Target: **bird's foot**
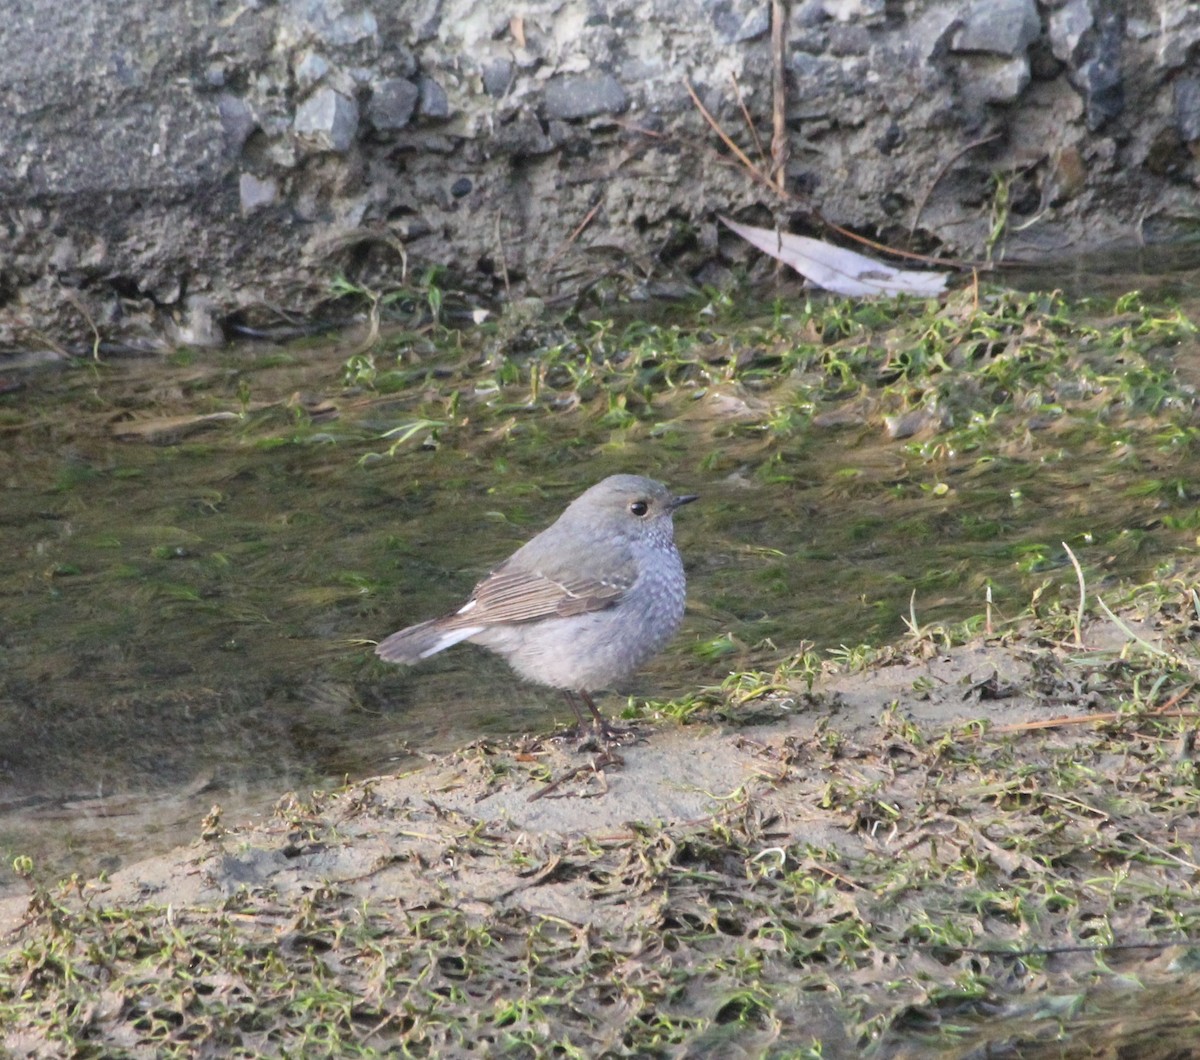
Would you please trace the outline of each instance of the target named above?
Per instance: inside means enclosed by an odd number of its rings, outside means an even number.
[[[581,690],[563,690],[564,697],[575,713],[579,723],[577,727],[559,737],[572,740],[582,737],[579,751],[595,751],[632,741],[638,737],[638,733],[633,728],[615,725],[610,722],[599,712],[589,692]],[[591,725],[590,732],[585,728],[586,722],[583,707],[591,714]]]
[[[634,727],[617,725],[601,718],[585,736],[578,749],[583,750],[603,750],[614,745],[620,745],[633,742],[639,738],[640,734]]]
[[[601,751],[611,746],[630,743],[639,738],[640,734],[634,727],[616,725],[602,719],[590,725],[579,724],[555,732],[547,738],[554,741],[571,742],[579,741],[575,751],[582,753]]]

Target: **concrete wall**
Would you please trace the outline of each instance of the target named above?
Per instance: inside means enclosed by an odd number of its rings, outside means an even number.
[[[606,270],[669,282],[720,281],[747,250],[714,223],[717,211],[812,232],[810,210],[891,243],[963,256],[1068,254],[1113,243],[1171,239],[1195,231],[1200,171],[1200,6],[1189,0],[1117,3],[1112,0],[794,0],[784,6],[790,156],[783,200],[733,163],[686,91],[686,82],[754,161],[761,155],[738,107],[738,91],[764,143],[771,139],[770,0],[404,0],[175,0],[166,6],[137,0],[22,0],[0,24],[0,349],[21,350],[49,341],[90,346],[94,330],[119,341],[215,341],[232,312],[253,319],[256,305],[310,312],[327,296],[327,280],[340,270],[383,289],[429,264],[449,265],[456,282],[481,295],[570,293]]]

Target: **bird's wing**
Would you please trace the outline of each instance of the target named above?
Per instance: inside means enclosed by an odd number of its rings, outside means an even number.
[[[602,579],[585,576],[552,577],[537,570],[513,569],[504,564],[477,585],[470,600],[453,618],[455,625],[488,625],[525,622],[554,617],[566,617],[605,609],[617,603],[634,582],[636,574],[633,564],[621,565]]]

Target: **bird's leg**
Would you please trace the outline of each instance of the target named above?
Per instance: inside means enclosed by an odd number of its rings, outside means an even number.
[[[606,726],[607,722],[600,713],[589,693],[583,690],[579,690],[575,694],[577,698],[584,703],[592,715],[595,729],[602,729]],[[583,721],[582,714],[579,721]]]
[[[561,689],[563,697],[576,715],[577,724],[554,733],[553,738],[559,740],[574,740],[581,737],[590,738],[589,734],[594,731],[593,726],[585,721],[580,705],[580,701],[575,692],[567,689]]]
[[[634,732],[631,728],[613,725],[601,715],[589,693],[585,690],[563,691],[575,711],[581,732],[585,729],[585,720],[579,706],[580,701],[586,706],[592,715],[592,731],[607,743],[621,742]]]
[[[579,703],[579,699],[573,691],[564,688],[562,692],[565,699],[576,715],[578,723],[578,732],[582,733],[585,728],[585,721]],[[597,716],[596,709],[589,701],[593,714]]]
[[[581,695],[569,689],[561,689],[563,697],[576,715],[577,724],[555,733],[553,738],[563,740],[574,740],[582,737],[585,744],[592,738],[592,734],[598,731],[602,721],[594,705],[589,700],[588,704],[593,714],[595,721],[585,720],[581,705]]]

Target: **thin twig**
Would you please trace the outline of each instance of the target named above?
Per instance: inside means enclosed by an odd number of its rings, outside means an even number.
[[[73,291],[69,289],[63,289],[64,298],[83,316],[93,335],[92,350],[92,358],[96,363],[100,361],[101,334],[95,322],[80,297]]]
[[[606,766],[623,764],[621,756],[615,753],[610,748],[606,748],[593,761],[572,768],[537,791],[527,796],[527,802],[536,801],[546,796],[571,780],[589,771],[603,781],[603,770]]]
[[[773,187],[770,180],[750,160],[741,149],[728,135],[700,100],[689,80],[685,80],[684,84],[694,104],[711,127],[726,146],[735,156],[755,180],[765,184],[769,187]]]
[[[864,247],[899,258],[943,267],[970,268],[993,268],[998,264],[1016,265],[1021,263],[982,263],[952,258],[941,258],[889,246],[870,239],[826,219],[806,201],[804,206],[814,222],[824,228]],[[691,83],[685,79],[684,86],[699,112],[732,154],[751,180],[762,185],[785,202],[797,203],[802,201],[776,184],[770,177],[753,164],[742,149],[734,142],[700,100]],[[649,130],[643,130],[645,135],[668,138]],[[729,162],[718,154],[718,160]]]
[[[506,258],[501,223],[502,219],[501,214],[498,210],[495,217],[495,236],[498,256],[506,297],[511,299],[511,293],[510,280],[506,262]]]
[[[1016,733],[1083,724],[1099,724],[1128,719],[1163,718],[1200,718],[1200,712],[1193,710],[1176,711],[1172,710],[1156,709],[1144,714],[1138,715],[1116,712],[1107,712],[1085,715],[1065,716],[987,728],[983,731],[963,734],[972,739],[981,739],[985,736]]]
[[[851,241],[874,250],[900,258],[939,266],[966,269],[1021,267],[1022,261],[994,262],[980,262],[957,258],[939,258],[878,243],[832,222],[827,219],[807,201],[787,191],[782,181],[777,185],[768,174],[762,172],[733,141],[703,104],[689,81],[684,79],[684,86],[696,107],[720,139],[733,154],[750,179],[762,185],[785,202],[802,205],[814,223]],[[672,136],[654,130],[644,129],[626,122],[617,122],[624,128],[651,138],[669,140]],[[961,149],[960,155],[997,137],[991,136],[972,143]],[[718,161],[729,164],[729,160],[716,153]]]
[[[999,138],[1001,134],[997,133],[969,143],[945,161],[919,200],[909,231],[909,239],[913,237],[920,217],[934,189],[952,165],[965,154],[979,147],[987,144]]]
[[[944,267],[948,265],[963,268],[977,268],[979,264],[958,259],[946,259],[896,248],[877,242],[825,219],[818,214],[813,215],[830,230],[848,239],[872,249],[897,257]]]
[[[785,0],[772,0],[771,10],[772,84],[773,124],[771,162],[771,173],[775,186],[781,194],[786,194],[786,169],[790,147],[786,122],[787,110],[787,99],[785,67],[787,11]]]
[[[602,204],[602,200],[598,199],[582,220],[551,256],[546,265],[547,269],[573,245],[597,214]]]
[[[746,105],[740,89],[740,85],[735,74],[731,73],[730,77],[732,82],[737,102],[747,128],[755,144],[756,152],[765,162],[769,162],[768,155],[759,135],[757,129]]]

